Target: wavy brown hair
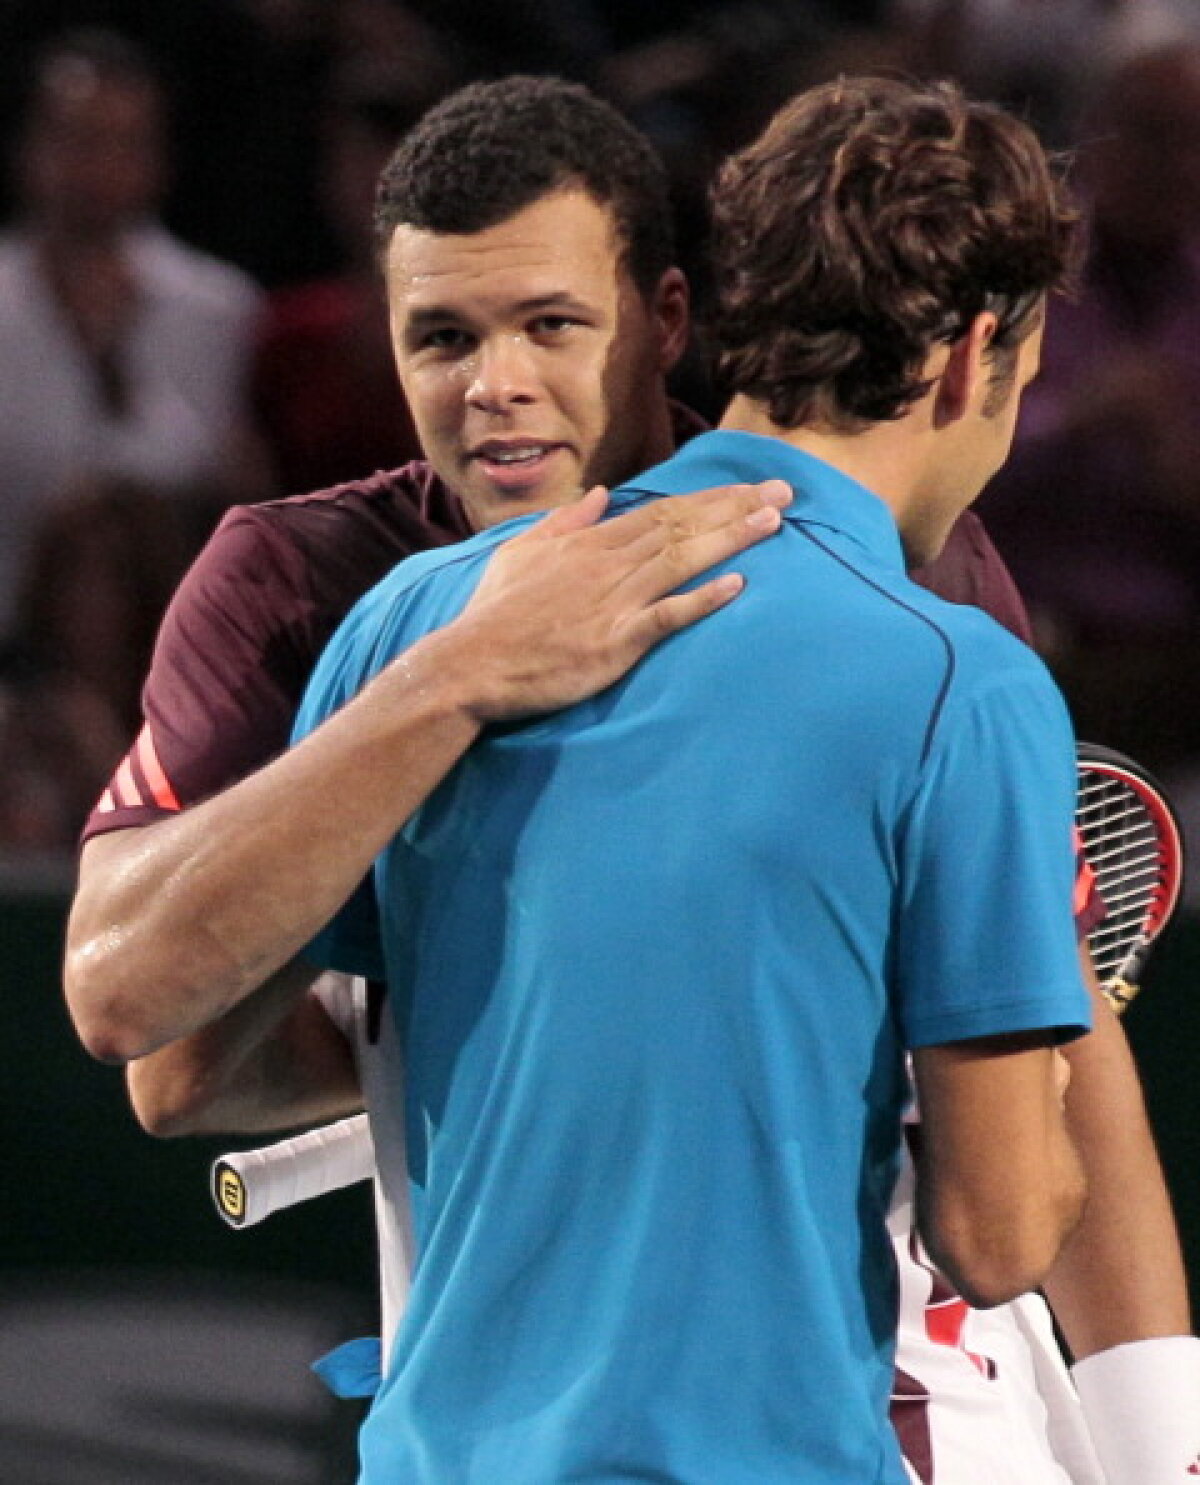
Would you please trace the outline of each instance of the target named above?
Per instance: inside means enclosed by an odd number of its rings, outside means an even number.
[[[921,372],[934,345],[955,341],[984,309],[998,314],[992,375],[999,385],[1011,378],[1016,349],[1038,320],[1044,294],[1072,279],[1078,258],[1078,214],[1068,198],[1058,162],[1049,159],[1028,125],[998,107],[967,100],[954,83],[916,84],[888,78],[841,79],[802,93],[783,108],[756,141],[724,163],[711,190],[717,294],[715,329],[726,386],[766,404],[774,423],[789,429],[819,419],[847,431],[901,416],[929,387]]]

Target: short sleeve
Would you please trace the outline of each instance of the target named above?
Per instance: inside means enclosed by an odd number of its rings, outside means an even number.
[[[183,580],[164,617],[143,693],[144,728],[86,823],[82,839],[111,830],[142,826],[191,806],[259,768],[283,750],[311,657],[298,652],[291,632],[303,575],[295,570],[299,559],[280,532],[248,508],[235,508],[224,520]]]
[[[966,699],[949,704],[941,720],[903,833],[901,899],[895,946],[897,1009],[905,1044],[914,1047],[1027,1030],[1050,1030],[1064,1040],[1084,1032],[1090,1024],[1090,1010],[1081,975],[1071,908],[1076,865],[1072,846],[1076,772],[1073,738],[1063,702],[1041,664],[1029,656],[1027,665],[1012,664],[978,684]]]

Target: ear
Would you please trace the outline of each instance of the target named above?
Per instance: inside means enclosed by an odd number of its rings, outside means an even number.
[[[664,374],[672,370],[686,349],[690,328],[690,292],[686,278],[680,269],[674,266],[665,272],[655,289],[651,305],[651,312],[656,322],[659,351],[659,368]]]
[[[988,381],[987,352],[998,327],[997,317],[989,311],[975,316],[966,332],[949,347],[947,358],[936,386],[934,416],[937,426],[960,419],[968,413]]]

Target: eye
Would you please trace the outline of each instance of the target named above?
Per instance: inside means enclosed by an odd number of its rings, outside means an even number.
[[[557,337],[581,322],[577,318],[563,314],[543,314],[531,321],[529,328],[531,333],[539,337]]]
[[[416,339],[415,350],[428,350],[436,353],[451,354],[461,353],[473,343],[467,332],[458,327],[447,325],[435,327],[424,331]]]

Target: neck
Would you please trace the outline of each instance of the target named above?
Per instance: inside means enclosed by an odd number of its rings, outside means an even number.
[[[818,458],[869,489],[888,505],[899,523],[920,489],[922,443],[913,437],[913,427],[909,418],[872,424],[858,432],[841,431],[820,422],[788,428],[773,422],[764,403],[739,394],[734,397],[721,421],[721,429],[749,432],[774,438]]]

